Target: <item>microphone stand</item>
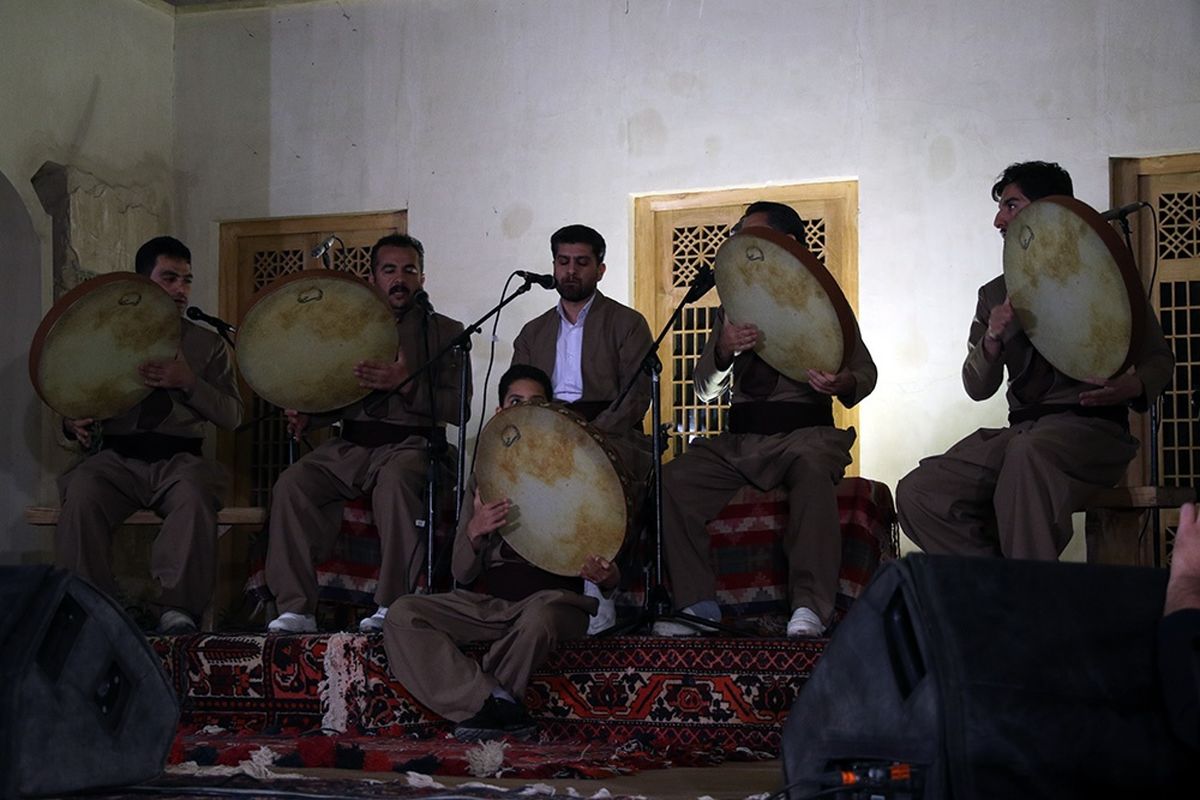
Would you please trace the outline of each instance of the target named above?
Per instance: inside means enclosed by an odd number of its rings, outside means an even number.
[[[439,471],[440,459],[445,450],[446,444],[444,438],[436,435],[439,429],[433,424],[427,442],[427,486],[426,491],[427,503],[425,524],[427,545],[426,558],[426,593],[430,594],[434,593],[434,562],[433,553],[438,517],[438,489],[440,484]],[[432,309],[419,309],[422,313],[422,333],[424,353],[426,364],[430,363],[429,321]],[[436,374],[431,374],[431,379],[427,382],[430,419],[436,421]],[[461,411],[464,389],[460,385],[460,424],[462,419]]]
[[[1149,482],[1156,492],[1160,478],[1158,459],[1158,434],[1159,422],[1158,398],[1149,404],[1150,432],[1148,445],[1149,467]],[[1161,536],[1160,531],[1161,513],[1157,500],[1150,510],[1152,531],[1153,565],[1156,569],[1161,566]],[[1121,214],[1117,220],[1124,236],[1126,247],[1136,264],[1136,258],[1134,254],[1130,227],[1127,214]]]
[[[711,269],[702,266],[689,289],[643,358],[639,371],[634,373],[612,406],[617,408],[645,373],[651,380],[652,464],[651,488],[654,507],[654,548],[653,585],[646,588],[642,607],[634,619],[622,625],[609,628],[592,638],[606,638],[642,629],[659,620],[677,620],[714,632],[719,631],[735,636],[744,636],[744,632],[711,620],[675,610],[664,580],[662,459],[667,426],[662,423],[661,400],[661,379],[662,363],[657,354],[660,344],[673,328],[685,306],[698,300],[714,286]]]

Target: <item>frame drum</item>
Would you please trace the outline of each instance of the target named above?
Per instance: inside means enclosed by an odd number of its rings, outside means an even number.
[[[812,369],[835,373],[847,363],[852,354],[855,341],[853,312],[833,277],[809,250],[791,238],[768,228],[746,228],[723,242],[715,257],[716,286],[728,319],[738,323],[754,322],[763,334],[755,350],[764,361],[791,380],[808,382],[807,370]]]
[[[342,408],[369,395],[371,390],[361,387],[352,370],[360,360],[391,361],[396,358],[399,343],[392,309],[372,285],[351,274],[319,269],[297,272],[276,280],[260,292],[244,315],[238,328],[237,352],[240,371],[247,383],[259,396],[278,407],[309,413],[320,413]]]
[[[508,497],[512,502],[508,523],[501,531],[508,544],[527,561],[551,573],[575,577],[590,554],[613,560],[623,545],[632,517],[632,493],[617,467],[617,456],[593,427],[569,410],[558,406],[527,404],[503,409],[488,422],[480,436],[474,470],[480,496],[485,503]]]
[[[1128,369],[1140,344],[1145,312],[1141,283],[1131,255],[1116,233],[1094,209],[1073,198],[1053,195],[1028,204],[1010,223],[1005,237],[1003,263],[1007,292],[1020,325],[1036,349],[1057,369],[1075,380],[1115,377]]]
[[[35,334],[29,354],[30,379],[39,396],[50,408],[69,419],[109,419],[128,411],[151,393],[136,369],[146,361],[174,359],[180,347],[181,313],[169,294],[151,279],[135,273],[121,272],[98,276],[82,283],[60,298],[44,317]]]

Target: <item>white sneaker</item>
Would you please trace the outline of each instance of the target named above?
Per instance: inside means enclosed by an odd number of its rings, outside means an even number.
[[[787,636],[797,638],[813,638],[822,636],[825,631],[825,626],[814,611],[806,607],[799,607],[794,610],[787,626]]]
[[[585,581],[584,590],[585,595],[597,598],[599,605],[596,613],[590,617],[587,635],[592,636],[600,633],[612,627],[616,621],[615,601],[613,597],[605,598],[599,587],[591,581]]]
[[[383,630],[384,621],[387,615],[388,607],[384,606],[379,606],[374,614],[360,620],[359,629],[360,633],[377,633]]]
[[[317,627],[314,615],[308,615],[291,612],[284,612],[270,622],[267,627],[269,633],[317,633]]]
[[[713,629],[697,624],[682,620],[658,620],[651,628],[652,635],[674,637],[694,636],[714,631]],[[686,614],[715,622],[720,622],[720,609],[714,600],[696,602],[680,611]]]
[[[194,633],[198,630],[196,623],[191,616],[184,612],[176,609],[168,609],[162,612],[156,631],[159,635],[182,635]]]

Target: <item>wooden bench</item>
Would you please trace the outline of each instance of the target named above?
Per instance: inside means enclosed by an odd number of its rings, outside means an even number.
[[[1196,487],[1134,486],[1109,489],[1097,493],[1087,504],[1085,530],[1088,562],[1102,564],[1160,566],[1162,552],[1159,534],[1150,520],[1144,520],[1143,516],[1156,510],[1172,510],[1187,502],[1196,502]],[[1143,529],[1149,534],[1142,536]]]
[[[245,554],[227,540],[242,537],[225,537],[224,534],[237,527],[262,527],[266,519],[266,509],[262,507],[234,507],[220,509],[217,518],[219,547],[217,581],[212,602],[200,621],[201,629],[214,630],[214,609],[226,609],[231,607],[234,597],[240,596],[242,584],[245,578]],[[30,524],[36,526],[57,526],[61,511],[59,507],[31,506],[24,509],[24,519]],[[149,510],[141,509],[130,515],[122,525],[146,527],[161,525],[163,519]],[[242,569],[223,570],[220,565],[243,563]],[[225,574],[230,571],[237,574]]]

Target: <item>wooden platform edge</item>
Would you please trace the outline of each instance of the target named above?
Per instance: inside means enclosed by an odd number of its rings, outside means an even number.
[[[266,518],[266,510],[262,507],[227,507],[218,512],[218,525],[262,525]],[[38,506],[29,506],[24,509],[24,520],[33,526],[57,525],[61,509],[56,507]],[[142,509],[131,515],[123,524],[134,525],[156,525],[162,522],[162,518],[148,510]]]
[[[1196,488],[1188,486],[1131,486],[1108,489],[1096,493],[1087,504],[1087,509],[1141,509],[1178,507],[1184,503],[1196,501]]]

